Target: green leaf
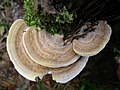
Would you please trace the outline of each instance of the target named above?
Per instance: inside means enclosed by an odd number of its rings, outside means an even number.
[[[41,83],[41,81],[39,79],[37,83],[38,87],[38,90],[43,90]]]

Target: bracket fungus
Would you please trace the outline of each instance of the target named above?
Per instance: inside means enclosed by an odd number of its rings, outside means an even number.
[[[27,26],[23,20],[19,19],[20,20],[15,21],[12,25],[9,31],[9,34],[7,38],[7,49],[10,59],[14,65],[16,69],[21,75],[30,80],[34,81],[36,76],[39,76],[41,78],[46,74],[47,74],[48,71],[47,71],[46,67],[45,67],[38,65],[30,59],[25,50],[23,46],[23,41],[22,39],[24,31],[27,27]]]
[[[108,25],[106,21],[100,21],[99,20],[98,25],[94,26],[94,30],[90,31],[88,29],[87,34],[85,30],[88,28],[87,25],[83,25],[80,30],[79,34],[84,35],[83,37],[79,37],[77,41],[75,38],[72,42],[68,42],[65,44],[63,39],[63,35],[57,35],[59,34],[52,35],[47,32],[44,30],[37,31],[32,27],[28,27],[24,21],[25,20],[19,19],[12,24],[12,25],[9,31],[9,33],[7,39],[7,49],[10,59],[14,65],[16,69],[21,75],[30,80],[35,81],[35,78],[38,77],[42,79],[46,74],[51,74],[53,79],[57,82],[64,83],[68,82],[69,81],[75,77],[82,71],[86,64],[90,56],[96,55],[98,53],[103,49],[108,42],[110,38],[111,34],[111,29],[109,25]]]
[[[78,39],[74,39],[73,42],[73,48],[76,53],[82,56],[91,56],[95,55],[101,51],[105,46],[108,42],[110,38],[111,34],[112,31],[110,26],[108,25],[106,21],[98,21],[98,25],[96,25],[90,29],[92,30],[86,33],[85,34],[85,35],[77,40]],[[85,30],[88,28],[87,25],[83,25],[80,30],[79,34],[84,34]]]
[[[54,68],[56,67],[60,67],[67,66],[77,61],[80,56],[75,53],[72,48],[72,43],[70,43],[66,45],[64,45],[63,40],[63,36],[59,35],[51,35],[44,31],[39,31],[38,33],[35,29],[31,28],[28,28],[26,32],[23,35],[23,42],[24,42],[23,44],[30,58],[37,63],[41,64],[41,65]]]
[[[9,31],[9,34],[7,38],[7,49],[10,59],[14,65],[16,70],[23,76],[28,79],[34,81],[35,81],[35,78],[38,77],[42,79],[43,76],[47,74],[52,74],[52,77],[56,82],[65,83],[69,81],[79,74],[83,69],[85,66],[87,62],[89,57],[88,56],[84,57],[81,57],[74,52],[72,48],[72,44],[69,44],[69,43],[65,46],[63,46],[62,40],[63,36],[59,35],[56,35],[52,36],[46,32],[42,31],[36,31],[32,28],[27,26],[24,21],[25,20],[19,19],[12,24],[12,25]],[[37,55],[40,57],[38,57],[40,61],[35,61]],[[39,56],[39,51],[42,54],[40,55]]]
[[[89,58],[88,56],[83,56],[85,57],[81,57],[78,61],[71,65],[65,68],[65,67],[55,69],[55,67],[52,71],[51,69],[52,73],[52,76],[53,80],[57,80],[55,81],[62,83],[66,83],[78,75],[83,69],[86,65],[87,62]]]

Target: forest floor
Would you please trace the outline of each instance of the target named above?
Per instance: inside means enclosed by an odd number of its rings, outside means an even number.
[[[92,57],[91,57],[84,70],[75,78],[69,82],[65,84],[59,84],[52,80],[50,75],[45,76],[41,82],[41,84],[43,88],[43,90],[119,90],[120,88],[120,82],[118,81],[117,72],[117,67],[114,54],[111,48],[112,45],[114,40],[114,36],[112,36],[112,38],[104,50],[97,55]],[[23,18],[23,3],[21,2],[22,0],[16,2],[13,0],[12,0],[9,2],[8,2],[9,0],[0,1],[0,41],[0,90],[38,90],[37,83],[35,82],[30,81],[21,76],[15,69],[9,58],[6,48],[6,40],[9,29],[11,25],[15,20],[19,18]],[[116,28],[120,28],[120,24],[116,26],[119,26]],[[2,21],[3,24],[1,24]],[[118,31],[120,32],[120,30]],[[118,34],[120,35],[120,33]]]

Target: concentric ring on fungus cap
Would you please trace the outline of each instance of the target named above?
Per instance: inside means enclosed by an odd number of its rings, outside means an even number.
[[[9,31],[9,33],[7,39],[7,49],[10,59],[14,65],[16,70],[23,76],[28,79],[34,81],[35,81],[35,77],[38,76],[41,78],[45,75],[47,74],[48,70],[47,68],[37,64],[38,63],[33,62],[26,52],[23,46],[23,41],[22,43],[23,39],[22,41],[23,34],[27,27],[27,26],[23,20],[21,19],[19,19],[15,21],[12,25]]]
[[[74,63],[68,66],[59,68],[53,68],[45,67],[35,62],[30,58],[25,49],[23,43],[23,33],[25,33],[27,28],[28,28],[24,21],[21,19],[19,19],[15,21],[12,25],[9,31],[9,34],[7,38],[7,49],[10,59],[14,65],[16,70],[24,77],[27,79],[34,81],[35,81],[35,78],[39,76],[42,79],[43,76],[50,72],[51,72],[53,80],[57,81],[55,82],[66,83],[72,79],[76,76],[82,71],[85,66],[87,62],[89,57],[82,57]]]
[[[61,35],[51,35],[48,33],[44,31],[38,31],[31,27],[30,26],[24,34],[23,37],[23,44],[30,58],[37,63],[41,64],[41,65],[54,68],[59,67],[67,66],[75,62],[79,59],[80,56],[73,51],[72,47],[72,43],[67,43],[67,45],[64,45],[63,38],[63,36]]]
[[[110,26],[108,25],[106,21],[99,21],[98,26],[96,26],[96,29],[94,31],[87,33],[88,34],[83,37],[78,39],[79,40],[74,39],[73,42],[73,48],[76,53],[82,56],[91,56],[95,55],[101,51],[105,46],[108,42],[110,38],[111,34],[112,31]],[[84,26],[83,25],[80,31],[80,33],[84,31],[83,29],[84,28],[84,29],[87,28],[85,24]]]
[[[86,65],[87,62],[89,58],[88,56],[83,56],[85,57],[81,57],[78,61],[71,65],[65,68],[66,67],[55,69],[54,67],[53,71],[51,68],[52,76],[53,80],[57,81],[55,82],[66,83],[78,75],[83,69]]]

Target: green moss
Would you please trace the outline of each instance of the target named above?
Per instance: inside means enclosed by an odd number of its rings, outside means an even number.
[[[69,32],[70,30],[71,24],[73,21],[73,14],[70,14],[66,8],[65,6],[61,11],[55,14],[43,14],[42,9],[38,10],[38,12],[35,12],[34,8],[35,8],[34,0],[24,0],[24,15],[25,13],[24,20],[26,21],[27,25],[32,26],[41,27],[39,28],[44,29],[52,34],[56,34],[57,33],[61,34],[65,34]]]
[[[24,19],[29,26],[33,26],[36,25],[38,19],[35,17],[34,6],[34,0],[24,0]]]

